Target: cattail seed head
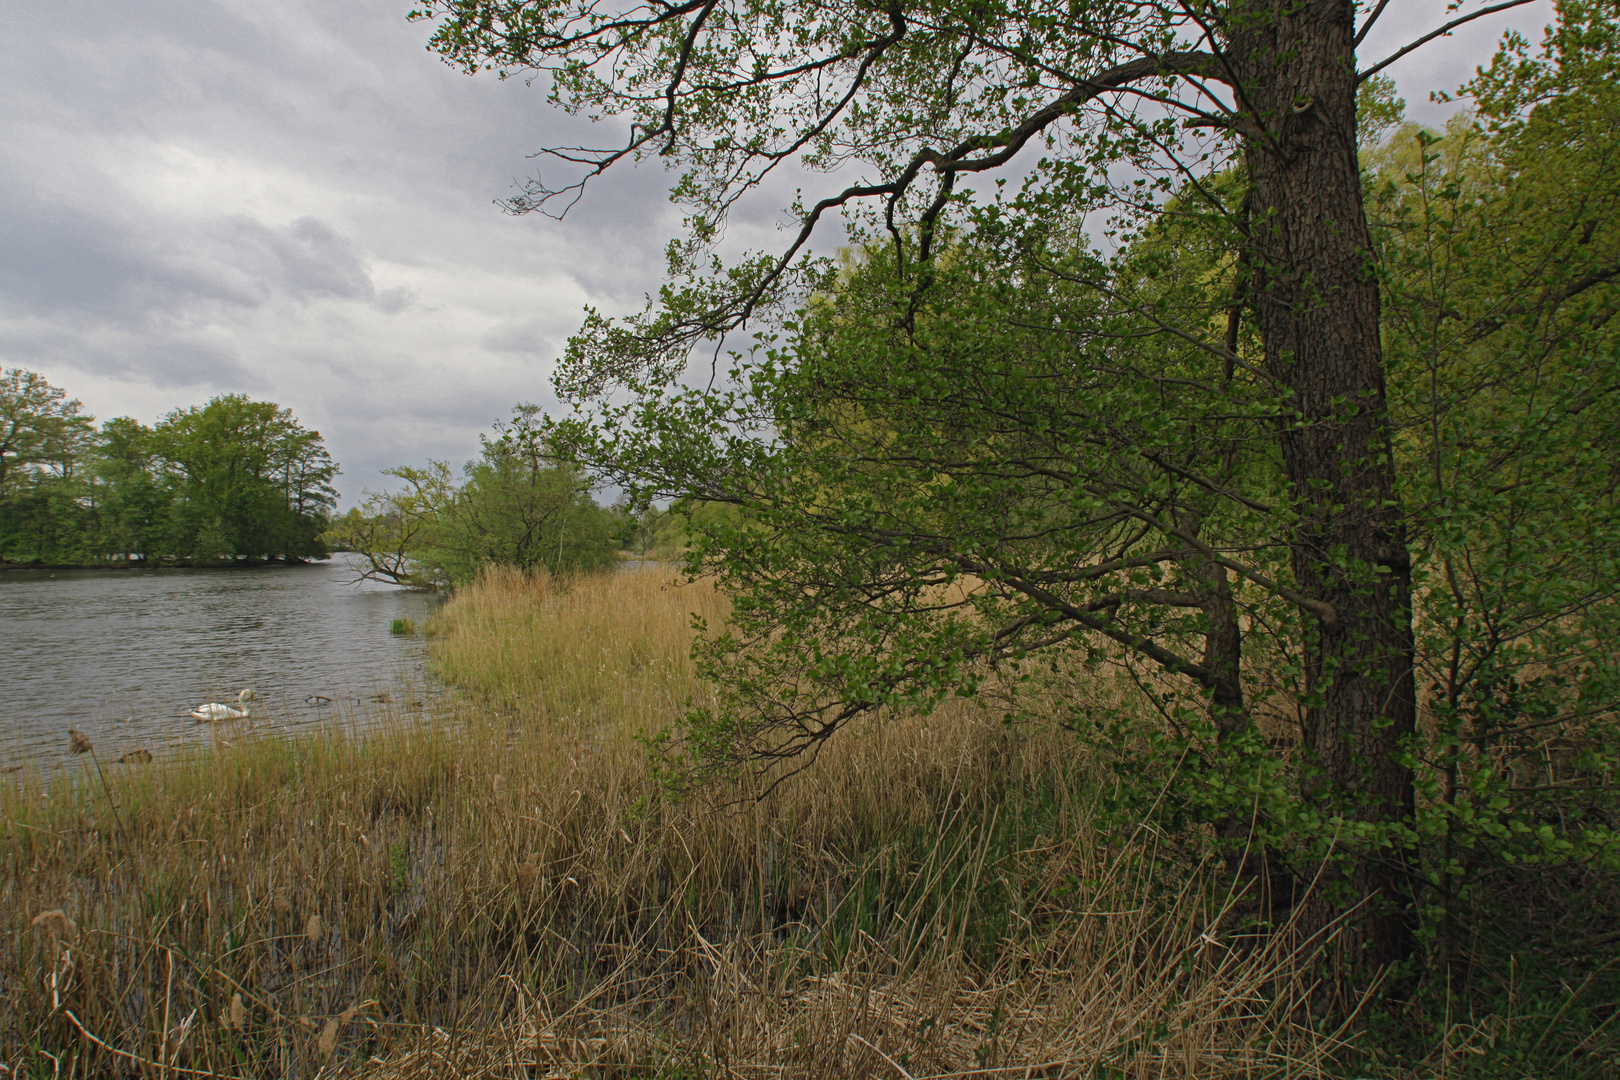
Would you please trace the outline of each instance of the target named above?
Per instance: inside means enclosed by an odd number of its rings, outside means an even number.
[[[31,921],[32,926],[45,929],[49,933],[57,937],[72,937],[76,931],[76,923],[60,909],[50,909],[39,913]]]

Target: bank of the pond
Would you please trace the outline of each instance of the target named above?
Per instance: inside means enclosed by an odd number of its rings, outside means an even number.
[[[1051,727],[1009,727],[992,713],[958,702],[927,719],[906,716],[832,744],[797,780],[756,803],[746,782],[676,804],[663,796],[641,741],[701,692],[687,664],[690,613],[721,614],[714,592],[644,571],[572,583],[505,577],[462,591],[433,622],[436,666],[470,691],[423,716],[383,715],[362,735],[325,730],[212,744],[138,770],[65,772],[0,789],[4,849],[0,891],[3,1064],[16,1072],[106,1075],[180,1068],[227,1076],[313,1076],[325,1065],[381,1076],[933,1076],[1061,1070],[1065,1075],[1312,1076],[1334,1035],[1297,1026],[1288,956],[1211,940],[1220,895],[1147,834],[1105,841],[1091,833],[1089,781],[1069,742]]]

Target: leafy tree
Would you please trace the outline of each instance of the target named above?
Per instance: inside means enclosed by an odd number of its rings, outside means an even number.
[[[308,555],[326,555],[325,545],[319,538],[338,495],[331,483],[339,471],[326,450],[320,433],[304,430],[293,421],[274,443],[270,477],[280,489],[282,513],[274,516],[273,544],[286,557],[302,557]]]
[[[433,589],[439,587],[430,568],[422,566],[414,556],[420,552],[424,529],[431,522],[436,503],[427,502],[416,489],[415,481],[422,471],[404,467],[384,472],[406,480],[408,488],[386,493],[365,493],[361,504],[330,523],[324,539],[336,549],[358,553],[368,562],[360,572],[360,578],[423,589]],[[438,468],[443,463],[430,462],[428,472]],[[448,466],[443,468],[445,483],[449,483]]]
[[[104,422],[89,466],[93,477],[92,492],[96,508],[96,536],[94,543],[98,553],[107,557],[121,557],[126,563],[138,558],[148,561],[163,554],[161,547],[170,497],[157,472],[157,460],[152,429],[131,418],[121,417]]]
[[[1202,474],[1155,466],[1152,483],[1198,486],[1236,515],[1266,514],[1287,546],[1287,577],[1213,563],[1285,603],[1300,626],[1304,742],[1318,770],[1312,789],[1363,856],[1344,871],[1323,867],[1349,898],[1375,898],[1341,940],[1366,969],[1403,960],[1411,946],[1403,866],[1376,854],[1415,814],[1411,769],[1399,746],[1416,730],[1410,556],[1394,470],[1380,333],[1380,302],[1357,154],[1356,88],[1390,61],[1358,68],[1354,51],[1383,2],[1356,29],[1354,0],[1237,0],[1169,5],[1121,0],[1060,4],[835,4],[791,8],[771,0],[709,1],[621,8],[553,0],[429,0],[415,14],[439,19],[433,45],[467,71],[544,72],[554,101],[572,110],[629,119],[628,141],[610,149],[548,151],[582,178],[554,187],[537,180],[508,205],[517,212],[566,205],[589,179],[620,161],[655,154],[686,167],[673,192],[690,206],[688,240],[672,247],[673,284],[646,315],[619,325],[593,315],[572,347],[558,386],[580,398],[623,384],[650,402],[679,397],[677,377],[692,346],[736,330],[824,276],[801,254],[820,218],[845,206],[876,204],[867,220],[893,238],[895,271],[911,290],[890,289],[893,325],[907,329],[939,280],[940,227],[969,213],[968,179],[1016,161],[1029,171],[1027,184],[995,207],[1014,231],[1037,232],[1076,209],[1110,216],[1113,239],[1128,242],[1155,219],[1171,191],[1199,212],[1231,269],[1229,317],[1176,322],[1152,306],[1135,312],[1140,333],[1178,334],[1280,404],[1268,437],[1285,482],[1282,500],[1261,501]],[[800,227],[788,250],[723,268],[702,258],[734,203],[786,161],[820,171],[857,163],[864,178],[795,211]],[[1158,517],[1140,542],[1196,552],[1189,524]],[[1096,630],[1097,612],[1047,604],[1054,631]],[[1235,208],[1205,187],[1208,178],[1236,165],[1244,191]],[[1119,641],[1178,678],[1192,676],[1190,662]],[[931,663],[911,639],[896,642],[896,665]],[[1306,925],[1325,930],[1343,907],[1313,907]],[[1461,15],[1420,42],[1511,2]],[[1096,547],[1077,575],[1112,562]],[[868,509],[825,507],[833,522]],[[619,444],[608,442],[593,456],[609,465]],[[675,470],[659,470],[645,485],[659,489]],[[1240,350],[1243,324],[1253,330],[1254,349]]]
[[[214,398],[204,406],[178,410],[165,416],[152,432],[153,448],[172,493],[166,547],[190,560],[297,558],[326,554],[320,536],[337,495],[330,483],[338,471],[317,434],[301,427],[286,408],[234,394]]]
[[[360,513],[344,520],[329,535],[333,542],[360,552],[369,561],[361,576],[416,587],[432,588],[465,584],[490,565],[563,572],[601,570],[617,562],[621,525],[616,515],[593,502],[590,482],[577,467],[557,460],[536,426],[537,407],[519,405],[511,422],[496,424],[496,437],[481,436],[480,459],[466,463],[459,486],[447,462],[430,461],[425,468],[404,466],[384,471],[405,482],[402,488],[387,494],[368,494]]]
[[[1566,903],[1572,891],[1596,888],[1614,865],[1612,778],[1619,753],[1620,657],[1617,653],[1620,529],[1613,448],[1620,440],[1620,341],[1613,324],[1620,302],[1612,281],[1620,269],[1620,186],[1613,180],[1620,156],[1620,33],[1611,4],[1568,4],[1537,55],[1516,35],[1471,86],[1476,108],[1439,133],[1408,126],[1373,157],[1380,261],[1387,275],[1386,332],[1402,499],[1413,523],[1418,573],[1418,673],[1427,737],[1417,748],[1427,859],[1424,900],[1442,970],[1464,970],[1484,925],[1504,930],[1493,946],[1517,951],[1534,941],[1541,956],[1579,957],[1593,931],[1591,908]]]
[[[888,706],[925,706],[990,685],[1025,710],[1085,672],[1120,665],[1162,714],[1168,737],[1083,696],[1056,710],[1156,804],[1161,823],[1193,818],[1225,830],[1235,868],[1284,901],[1334,842],[1402,873],[1441,988],[1460,989],[1484,938],[1537,950],[1578,971],[1610,930],[1607,909],[1570,903],[1578,889],[1614,888],[1620,591],[1614,458],[1620,361],[1614,330],[1616,116],[1613,23],[1571,24],[1583,13],[1569,8],[1541,58],[1517,65],[1515,78],[1545,85],[1534,109],[1503,113],[1480,84],[1478,117],[1460,116],[1444,137],[1409,126],[1368,154],[1391,375],[1393,462],[1413,539],[1421,723],[1397,751],[1417,775],[1412,815],[1401,829],[1355,832],[1309,757],[1278,759],[1303,699],[1300,604],[1275,586],[1289,574],[1286,472],[1271,431],[1287,400],[1238,366],[1252,346],[1241,326],[1232,370],[1180,328],[1220,321],[1238,255],[1208,245],[1194,206],[1176,198],[1123,256],[1106,265],[1085,250],[1078,227],[1051,224],[1033,241],[988,212],[944,245],[922,300],[881,246],[852,257],[775,344],[732,373],[735,390],[633,403],[608,416],[614,456],[629,476],[747,509],[747,517],[709,524],[692,567],[720,575],[739,603],[729,632],[703,643],[701,658],[725,702],[686,733],[700,761],[771,760],[815,748],[854,718]],[[1215,176],[1206,189],[1235,203],[1234,176]]]
[[[124,416],[107,421],[98,432],[79,404],[35,373],[13,368],[0,377],[0,559],[68,566],[101,561],[217,561],[223,559],[302,558],[326,554],[319,537],[337,495],[330,482],[338,471],[318,434],[303,428],[286,409],[237,394],[215,398],[205,406],[173,411],[154,429]]]
[[[427,538],[427,555],[451,581],[463,583],[489,564],[554,571],[599,570],[617,560],[618,522],[590,498],[591,483],[575,466],[557,461],[533,426],[538,408],[520,405],[511,423],[498,424],[496,438],[482,437],[482,456],[464,469],[465,481],[455,498],[444,505]]]
[[[34,372],[12,367],[0,374],[0,498],[5,495],[23,472],[42,471],[65,477],[70,475],[91,430],[89,417],[83,415],[81,403]]]
[[[85,500],[84,485],[75,478],[59,476],[51,473],[27,471],[15,482],[10,493],[0,501],[0,555],[5,561],[46,565],[75,565],[92,557],[88,538],[93,529],[93,515]]]
[[[649,506],[635,515],[626,546],[640,557],[675,563],[681,563],[706,534],[721,525],[734,526],[741,523],[742,518],[735,504],[727,503],[708,503],[689,500],[680,505],[661,510]],[[623,508],[628,517],[630,508],[627,500]]]
[[[93,437],[91,419],[82,413],[82,405],[35,372],[13,368],[0,373],[0,557],[20,561],[43,562],[72,562],[84,556],[83,534],[85,529],[84,478],[80,464]]]

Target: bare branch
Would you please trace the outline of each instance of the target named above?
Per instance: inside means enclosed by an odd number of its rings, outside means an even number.
[[[1161,532],[1186,542],[1210,560],[1237,573],[1262,588],[1317,616],[1325,624],[1332,625],[1337,622],[1338,612],[1332,604],[1305,596],[1293,589],[1275,581],[1251,567],[1224,556],[1186,530],[1166,524],[1148,511],[1115,501],[1115,504],[1122,512],[1152,525]],[[1104,498],[1111,498],[1105,493],[1092,488],[1092,493]]]
[[[1376,7],[1364,23],[1354,39],[1351,48],[1358,48],[1379,18],[1390,0],[1379,0]]]
[[[895,179],[882,183],[853,185],[816,203],[805,216],[791,243],[746,292],[728,299],[724,306],[678,324],[671,335],[673,340],[697,340],[720,337],[745,324],[807,246],[823,214],[863,198],[886,197],[892,208],[912,187],[925,168],[932,168],[945,181],[959,173],[981,172],[1000,167],[1011,161],[1033,138],[1092,99],[1141,79],[1168,75],[1222,77],[1217,59],[1205,52],[1178,52],[1146,57],[1113,67],[1079,83],[1074,89],[1052,100],[1017,126],[996,136],[982,135],[966,139],[945,153],[928,146],[917,152]],[[936,197],[920,224],[927,228],[949,200]],[[605,161],[591,175],[604,171],[612,162]],[[614,161],[631,151],[616,151]]]
[[[1165,470],[1199,485],[1212,493],[1232,500],[1260,513],[1271,514],[1275,512],[1275,508],[1248,498],[1199,474],[1176,465],[1153,453],[1144,453],[1143,457]]]
[[[1373,66],[1359,73],[1358,82],[1363,82],[1368,78],[1434,39],[1447,34],[1455,28],[1482,17],[1502,11],[1534,2],[1534,0],[1503,0],[1505,1],[1455,19],[1409,44]]]
[[[1118,598],[1108,598],[1083,607],[1072,604],[1051,592],[998,568],[970,559],[959,559],[957,564],[966,572],[980,574],[996,571],[1000,582],[1038,602],[1049,610],[1140,653],[1171,673],[1185,675],[1207,687],[1214,687],[1216,679],[1209,670],[1178,655],[1144,635],[1134,634],[1110,624],[1110,620],[1096,613],[1118,602]]]
[[[1189,52],[1142,58],[1103,72],[1049,103],[1012,130],[999,136],[981,136],[966,140],[944,154],[928,146],[917,153],[895,180],[882,184],[852,186],[817,203],[805,219],[797,236],[769,273],[742,299],[728,317],[702,329],[714,333],[732,329],[744,323],[764,296],[776,284],[811,237],[823,213],[860,198],[888,195],[892,204],[905,194],[925,167],[931,167],[942,176],[990,170],[1008,163],[1032,138],[1095,97],[1140,79],[1166,74],[1214,76],[1209,69],[1217,62],[1209,53]],[[935,215],[944,205],[937,201],[930,209]],[[991,150],[995,152],[973,157],[976,152]]]

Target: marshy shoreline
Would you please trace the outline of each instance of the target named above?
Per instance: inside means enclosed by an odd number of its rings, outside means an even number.
[[[687,657],[692,612],[718,623],[725,601],[705,583],[680,584],[653,568],[563,582],[505,572],[462,591],[432,620],[435,671],[467,692],[424,717],[377,715],[364,732],[221,740],[148,765],[68,772],[0,788],[5,844],[0,911],[8,931],[0,951],[0,1056],[12,1075],[424,1076],[873,1077],[1064,1075],[1243,1077],[1328,1075],[1348,1032],[1314,1026],[1304,1008],[1311,951],[1285,934],[1243,941],[1221,927],[1226,898],[1197,857],[1145,831],[1103,836],[1093,828],[1097,781],[1055,725],[1008,725],[988,706],[954,701],[929,717],[895,716],[834,742],[806,772],[761,800],[748,778],[677,800],[661,784],[644,743],[702,694]]]

